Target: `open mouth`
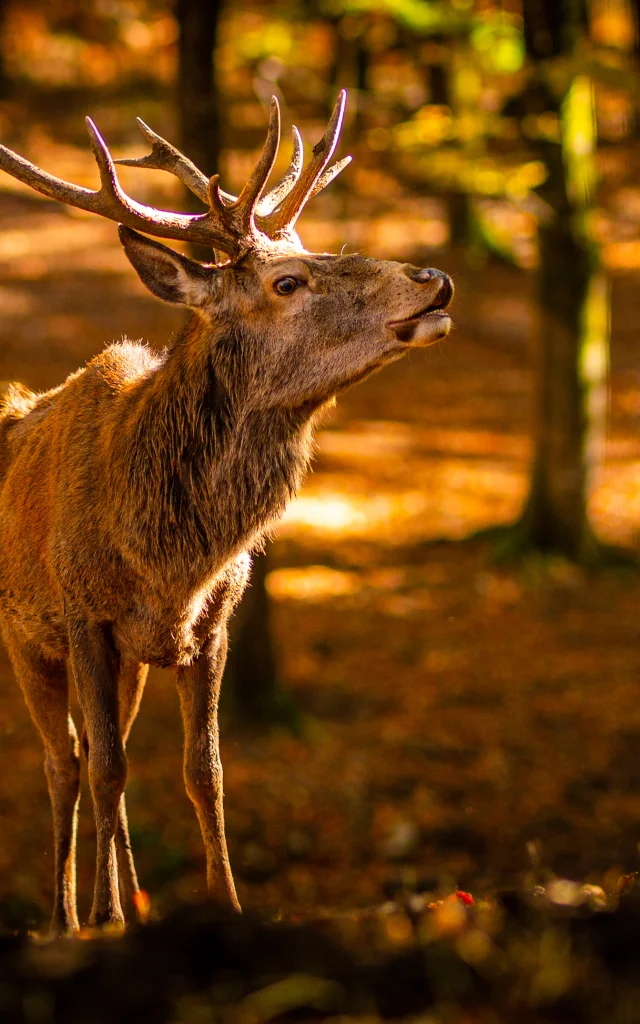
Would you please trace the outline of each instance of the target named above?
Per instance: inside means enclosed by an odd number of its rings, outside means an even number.
[[[423,310],[404,320],[391,322],[391,326],[395,327],[400,324],[405,323],[409,323],[428,317],[448,316],[443,305],[433,305],[435,306],[430,306]]]
[[[453,286],[449,278],[444,277],[439,290],[432,303],[409,317],[399,320],[390,322],[389,326],[395,330],[402,325],[415,323],[415,322],[427,317],[437,317],[444,316],[448,317],[446,310],[450,304],[453,296]]]
[[[447,310],[453,296],[453,286],[449,278],[443,275],[442,283],[440,288],[430,304],[412,315],[403,319],[389,322],[387,326],[392,329],[398,340],[404,343],[412,343],[420,345],[427,345],[445,336],[450,331],[451,323]]]

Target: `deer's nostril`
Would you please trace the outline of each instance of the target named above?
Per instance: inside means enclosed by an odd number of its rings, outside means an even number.
[[[438,288],[431,308],[438,308],[445,309],[450,303],[454,293],[454,287],[450,277],[445,273],[434,268],[417,268],[409,264],[403,266],[403,270],[407,277],[414,282],[421,285],[431,282]]]
[[[438,274],[438,271],[428,268],[424,268],[418,270],[412,271],[409,275],[412,280],[419,284],[426,283],[431,280],[433,276]]]

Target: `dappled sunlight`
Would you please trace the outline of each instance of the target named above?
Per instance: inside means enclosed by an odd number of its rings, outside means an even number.
[[[304,543],[314,537],[362,540],[390,546],[444,538],[459,539],[491,525],[516,520],[527,492],[530,445],[527,436],[483,429],[470,430],[387,421],[352,422],[348,431],[325,430],[318,433],[319,461],[299,496],[290,504],[276,534],[281,538]],[[598,532],[610,543],[635,544],[640,516],[640,467],[637,440],[617,435],[606,443],[606,459],[596,477],[589,508]],[[636,411],[636,391],[624,393],[622,405],[631,412]]]
[[[14,287],[12,288],[0,287],[0,307],[3,317],[11,319],[16,318],[20,318],[29,314],[33,309],[35,305],[35,299],[24,290]]]
[[[0,264],[9,264],[13,267],[21,258],[35,255],[41,259],[62,254],[68,256],[76,252],[83,253],[83,265],[91,256],[91,249],[104,242],[107,236],[108,226],[88,220],[77,224],[72,217],[54,217],[40,223],[37,228],[28,231],[20,229],[0,231]],[[122,260],[123,270],[125,265]]]
[[[589,509],[598,532],[605,538],[611,542],[628,545],[636,545],[640,539],[640,460],[624,463],[617,462],[603,465],[598,473],[599,483],[590,500]]]
[[[153,76],[160,81],[170,81],[175,72],[175,44],[177,28],[174,17],[160,9],[151,16],[149,11],[134,3],[112,5],[113,11],[105,5],[105,12],[112,13],[111,24],[115,30],[104,40],[84,39],[69,31],[52,31],[45,11],[39,11],[36,6],[19,4],[11,6],[6,31],[6,58],[13,75],[26,77],[46,88],[65,86],[103,87],[111,85],[123,74],[150,75],[150,62]]]
[[[442,538],[459,539],[497,523],[514,521],[521,510],[527,487],[527,463],[523,461],[512,469],[488,460],[438,459],[418,460],[393,467],[399,476],[423,482],[423,489],[404,489],[400,483],[392,490],[372,489],[370,480],[365,476],[355,474],[318,473],[308,481],[302,493],[289,507],[277,532],[278,537],[305,543],[305,537],[320,536],[366,540],[392,546]],[[589,507],[596,527],[606,541],[622,544],[636,544],[640,514],[640,462],[607,464],[600,470]],[[347,461],[359,461],[363,456],[350,453]]]
[[[317,436],[317,443],[322,457],[354,463],[376,460],[387,462],[401,455],[428,453],[436,454],[489,455],[506,459],[521,459],[529,452],[529,441],[525,436],[483,429],[450,428],[433,425],[403,423],[395,421],[371,421],[364,423],[352,422],[349,431],[330,430],[320,431]],[[393,461],[390,467],[380,466],[381,470],[394,467]]]
[[[640,239],[632,239],[613,242],[603,245],[602,250],[602,259],[603,263],[608,269],[621,271],[638,270],[640,267]]]
[[[363,584],[355,573],[336,570],[325,566],[320,565],[297,568],[275,570],[267,577],[267,591],[277,600],[323,601],[352,595],[358,592]]]
[[[525,489],[524,469],[519,473],[490,462],[443,459],[394,468],[405,478],[410,478],[424,486],[407,489],[399,485],[390,490],[371,489],[371,483],[366,477],[320,474],[310,480],[301,495],[289,506],[278,531],[278,537],[303,539],[306,533],[367,539],[386,545],[403,544],[441,537],[460,538],[497,520],[510,520],[517,514]]]
[[[357,499],[353,500],[338,493],[328,493],[318,497],[304,496],[298,497],[288,508],[283,518],[280,533],[286,535],[290,530],[295,534],[297,527],[306,528],[334,533],[356,532],[367,529],[368,521],[367,510],[360,505]]]
[[[403,203],[399,203],[401,209],[397,214],[380,216],[372,215],[363,220],[347,216],[338,222],[314,220],[312,216],[306,217],[301,228],[301,235],[306,246],[311,251],[339,251],[346,245],[348,251],[355,250],[381,258],[407,260],[414,254],[417,246],[432,249],[442,248],[448,240],[448,226],[443,218],[415,216],[409,207],[405,212]],[[411,225],[409,231],[407,225],[409,219]]]
[[[452,428],[435,424],[374,420],[366,422],[353,421],[349,430],[323,430],[317,435],[319,457],[315,473],[309,478],[299,497],[290,505],[277,532],[279,537],[303,541],[305,535],[368,540],[390,546],[443,537],[460,538],[496,521],[514,519],[525,494],[529,442],[525,436],[495,430]]]

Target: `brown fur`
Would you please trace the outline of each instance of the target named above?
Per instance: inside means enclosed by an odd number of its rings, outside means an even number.
[[[137,882],[130,851],[123,794],[127,770],[125,743],[140,701],[148,664],[176,667],[185,734],[185,781],[204,835],[209,893],[239,909],[225,843],[216,706],[226,651],[227,621],[248,580],[251,552],[282,513],[308,466],[313,425],[321,408],[341,390],[404,353],[412,345],[426,345],[449,331],[449,317],[429,306],[447,305],[453,289],[443,273],[355,256],[315,256],[274,245],[254,249],[233,265],[204,267],[128,229],[121,229],[124,248],[141,278],[155,295],[190,306],[194,315],[185,330],[161,355],[131,341],[112,345],[54,390],[38,396],[16,384],[5,398],[0,420],[0,606],[3,634],[15,671],[43,740],[54,821],[56,890],[52,926],[62,931],[78,928],[75,891],[75,827],[79,785],[78,737],[68,713],[67,664],[76,683],[88,741],[89,774],[99,842],[91,923],[122,922],[116,842],[121,876],[135,895]],[[291,295],[278,295],[273,285],[288,276],[300,283]]]

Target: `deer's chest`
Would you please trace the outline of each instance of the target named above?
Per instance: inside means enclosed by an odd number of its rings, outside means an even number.
[[[152,594],[132,605],[114,628],[114,637],[119,651],[142,662],[161,667],[182,666],[189,664],[198,657],[207,639],[220,625],[225,624],[244,591],[249,576],[250,560],[249,555],[242,555],[211,580],[192,592],[186,600],[174,598],[169,586],[165,594]]]

